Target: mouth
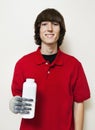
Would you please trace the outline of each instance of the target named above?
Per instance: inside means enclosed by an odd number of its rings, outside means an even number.
[[[44,35],[48,38],[50,38],[54,37],[54,34],[46,34]]]

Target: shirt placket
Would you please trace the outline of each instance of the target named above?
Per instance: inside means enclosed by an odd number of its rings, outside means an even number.
[[[47,70],[47,71],[48,76],[51,72],[50,67],[50,63],[46,61],[45,66],[46,64]]]

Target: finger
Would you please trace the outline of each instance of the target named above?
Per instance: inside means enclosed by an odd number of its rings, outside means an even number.
[[[17,113],[15,114],[20,113],[21,107],[19,106],[15,106],[14,109],[14,113]]]
[[[33,101],[33,99],[32,99],[21,97],[17,96],[19,97],[14,98],[17,100],[15,101],[21,101],[19,102],[26,101]]]
[[[25,107],[21,110],[29,110],[30,112],[31,108],[27,107]]]
[[[30,112],[26,110],[22,111],[22,110],[18,113],[23,114],[29,114]]]
[[[21,107],[20,108],[21,111],[28,110],[32,110],[30,109],[32,108],[23,106]]]
[[[33,104],[30,103],[25,102],[27,101],[21,101],[23,102],[16,101],[14,104],[14,106],[31,106]]]
[[[17,101],[22,102],[22,97],[18,96],[16,96],[15,99]]]
[[[14,112],[17,113],[23,114],[28,113],[30,113],[28,112],[32,109],[30,107],[26,107],[22,106],[23,107],[19,106],[15,106],[14,108]]]
[[[22,102],[22,106],[27,107],[28,106],[32,106],[32,104],[30,103]]]
[[[19,112],[21,114],[26,114],[30,113],[31,108],[26,107],[22,108]]]
[[[22,106],[15,106],[14,109],[18,111],[23,110]]]
[[[22,106],[23,103],[18,101],[13,104],[16,106]]]
[[[26,101],[31,102],[34,100],[32,99],[26,98],[22,98],[22,101]]]

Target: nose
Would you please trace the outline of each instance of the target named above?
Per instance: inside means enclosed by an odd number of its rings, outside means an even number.
[[[51,22],[49,22],[48,25],[48,30],[51,31],[53,30],[53,27]]]

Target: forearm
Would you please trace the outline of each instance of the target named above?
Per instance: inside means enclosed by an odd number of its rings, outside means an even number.
[[[75,101],[74,106],[74,118],[75,130],[83,130],[84,114],[84,103],[83,102],[79,103],[76,103]]]

